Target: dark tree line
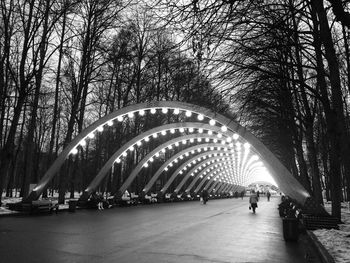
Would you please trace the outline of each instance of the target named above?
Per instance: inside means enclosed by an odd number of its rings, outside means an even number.
[[[200,49],[201,60],[217,70],[213,75],[214,79],[223,81],[221,91],[234,105],[238,105],[241,122],[246,124],[283,162],[319,203],[322,203],[322,191],[332,203],[332,214],[340,218],[340,201],[349,199],[350,190],[349,117],[348,103],[350,78],[349,41],[349,14],[347,1],[285,0],[273,0],[271,1],[189,1],[175,4],[171,1],[157,1],[157,7],[161,4],[169,8],[174,16],[169,20],[186,22],[195,21],[190,28],[186,28],[188,38],[194,39],[194,49]]]
[[[176,100],[192,102],[222,110],[227,109],[221,95],[216,92],[205,75],[198,70],[197,61],[177,44],[170,31],[160,26],[153,11],[133,1],[53,0],[1,0],[0,29],[0,190],[5,190],[7,196],[12,196],[14,188],[23,197],[28,196],[30,184],[38,182],[60,151],[79,133],[97,119],[123,107],[136,103],[157,100]],[[132,136],[150,127],[153,121],[166,121],[159,117],[158,120],[134,120],[117,124],[107,131],[109,136],[98,136],[95,141],[90,141],[78,155],[70,158],[53,181],[44,195],[52,194],[52,190],[59,190],[59,200],[63,202],[66,191],[70,191],[73,197],[75,191],[82,191],[112,154]],[[146,148],[135,153],[135,156],[111,173],[111,177],[105,181],[102,191],[115,191],[124,180],[123,175],[150,150]]]

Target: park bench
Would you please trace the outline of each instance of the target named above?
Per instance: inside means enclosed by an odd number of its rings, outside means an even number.
[[[53,204],[51,200],[34,200],[36,201],[32,201],[31,206],[30,212],[33,213],[49,212],[50,214],[54,209],[58,209],[58,204]]]
[[[164,199],[165,202],[170,202],[171,200],[171,193],[166,193]]]
[[[178,194],[176,197],[176,201],[183,201],[183,199],[182,194]]]
[[[144,203],[147,204],[151,203],[151,201],[152,197],[150,195],[146,194],[144,197]]]

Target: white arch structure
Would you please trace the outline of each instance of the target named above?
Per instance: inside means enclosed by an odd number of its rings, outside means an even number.
[[[188,166],[188,165],[197,164],[194,168],[198,169],[200,168],[195,168],[200,166],[202,162],[205,162],[207,157],[213,154],[221,153],[220,147],[223,147],[220,145],[218,146],[214,146],[219,148],[215,151],[209,151],[195,156],[187,161],[178,168],[172,174],[169,179],[160,191],[164,193],[166,192],[168,188],[171,184],[184,168]],[[180,153],[182,154],[182,155],[187,152],[188,152],[193,149],[199,149],[201,148],[194,147],[191,149],[187,150],[187,149]],[[155,175],[159,176],[163,171],[160,168]],[[218,160],[219,163],[221,163],[217,157],[213,157],[212,159]],[[168,165],[169,162],[165,162],[164,166]],[[187,179],[189,178],[187,175],[191,175],[189,173],[183,178],[187,177]],[[152,185],[148,186],[145,186],[149,189]],[[176,188],[174,192],[176,192],[176,194],[179,190],[176,191]],[[146,191],[148,189],[144,189],[146,193]],[[207,146],[202,147],[203,148]]]
[[[194,176],[195,174],[203,169],[209,165],[215,162],[221,162],[226,160],[222,160],[227,158],[225,155],[225,157],[221,159],[216,157],[217,156],[211,157],[209,156],[213,154],[212,153],[208,153],[208,157],[210,157],[206,159],[201,163],[196,164],[191,170],[186,173],[182,180],[176,187],[174,191],[176,193],[178,193],[189,178]],[[188,164],[184,164],[178,168],[179,171],[184,170],[184,169],[187,165]],[[190,161],[189,159],[189,163],[192,163],[192,158]],[[177,171],[173,172],[176,173],[176,172]]]
[[[169,132],[173,134],[178,131],[182,133],[185,132],[185,128],[188,130],[196,128],[197,129],[202,129],[202,133],[178,137],[168,141],[168,142],[159,146],[149,154],[145,158],[149,159],[155,156],[159,152],[163,149],[168,149],[170,145],[172,147],[177,147],[180,142],[187,141],[191,143],[199,140],[200,139],[207,140],[208,142],[214,138],[203,132],[206,130],[219,133],[220,129],[206,124],[190,123],[171,123],[173,124],[162,125],[147,131],[137,136],[124,145],[115,152],[109,159],[101,169],[97,175],[89,185],[84,191],[84,196],[89,196],[93,192],[103,179],[111,168],[114,163],[120,163],[122,158],[127,156],[128,152],[132,151],[137,147],[141,146],[143,142],[148,142],[150,137],[154,137],[155,133],[157,137],[163,132]],[[129,185],[136,176],[140,169],[131,174],[127,180],[121,188],[120,191],[124,192]]]
[[[238,137],[242,138],[250,144],[270,173],[282,191],[291,197],[302,203],[310,196],[303,186],[299,183],[279,160],[254,136],[243,127],[236,122],[220,114],[214,112],[206,108],[187,103],[172,101],[155,101],[157,102],[142,103],[129,106],[112,113],[98,120],[85,129],[69,143],[67,147],[60,153],[58,157],[45,174],[27,198],[26,201],[31,201],[37,199],[42,193],[52,179],[58,172],[63,163],[70,154],[76,154],[80,146],[86,145],[86,140],[93,139],[97,132],[103,132],[105,126],[112,126],[114,121],[123,121],[124,118],[133,118],[136,113],[143,117],[146,113],[153,114],[160,111],[165,114],[171,113],[176,115],[183,114],[184,118],[196,115],[199,122],[204,125],[208,122],[210,126],[221,128],[221,136],[225,134],[232,134],[234,139]],[[128,142],[124,147],[131,151],[135,142]],[[127,149],[121,152],[125,155]],[[116,159],[108,166],[111,167]],[[229,135],[225,138],[231,138]],[[228,185],[226,188],[231,189]]]

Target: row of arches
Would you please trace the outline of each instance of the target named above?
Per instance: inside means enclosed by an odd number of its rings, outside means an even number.
[[[182,191],[188,192],[192,191],[197,192],[204,188],[211,190],[215,189],[224,190],[230,189],[241,190],[253,180],[257,173],[269,172],[282,191],[302,203],[310,196],[302,186],[265,146],[243,127],[234,121],[203,107],[186,103],[170,101],[158,101],[154,102],[137,104],[123,108],[98,120],[84,130],[77,136],[72,141],[60,154],[27,198],[27,202],[34,200],[39,197],[65,161],[69,156],[77,154],[80,148],[84,146],[88,140],[93,140],[97,133],[103,133],[106,126],[113,126],[115,122],[123,122],[126,118],[131,119],[137,115],[141,117],[146,115],[153,116],[157,113],[178,115],[182,114],[185,118],[180,122],[160,125],[137,135],[114,152],[85,189],[81,199],[86,199],[95,191],[112,168],[126,161],[135,149],[142,147],[150,141],[157,141],[157,138],[171,135],[165,143],[161,143],[141,159],[121,186],[119,190],[124,193],[142,170],[147,169],[154,160],[162,158],[163,163],[152,176],[143,189],[144,194],[149,191],[160,176],[171,171],[169,178],[161,188],[161,192],[165,193],[176,179],[180,179],[180,183],[174,186],[176,194]],[[183,145],[182,150],[174,151],[179,145]],[[166,153],[173,153],[170,158],[166,159]],[[186,122],[186,117],[191,118],[191,122]],[[182,188],[187,184],[187,189]],[[197,121],[193,121],[195,115]]]

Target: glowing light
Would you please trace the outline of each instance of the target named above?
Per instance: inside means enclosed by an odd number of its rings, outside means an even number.
[[[149,166],[148,163],[145,163],[144,166],[146,168]]]
[[[201,114],[199,114],[198,117],[197,117],[199,121],[202,121],[204,118],[205,117]]]
[[[217,143],[218,141],[215,137],[213,140],[214,143]]]
[[[162,113],[165,114],[168,112],[168,108],[162,108]]]
[[[253,161],[255,161],[259,160],[259,157],[257,155],[253,155],[252,158]]]
[[[149,137],[145,137],[145,139],[144,139],[147,143],[149,141]]]
[[[226,126],[224,124],[222,127],[221,125],[221,129],[224,133],[225,132],[228,130]]]
[[[173,135],[175,133],[175,129],[171,129],[170,131]]]
[[[96,136],[95,135],[92,131],[89,135],[88,133],[88,137],[91,139],[92,139]]]
[[[208,142],[211,140],[208,138],[206,138],[205,141]]]
[[[172,145],[170,145],[169,144],[168,149],[172,149]]]
[[[222,138],[222,134],[220,133],[218,133],[217,136],[218,138]]]
[[[78,153],[78,149],[77,148],[73,148],[71,151],[72,156],[73,155],[76,155]]]
[[[185,114],[187,117],[191,117],[192,113],[193,112],[188,111],[187,110]]]
[[[197,142],[201,142],[202,140],[202,138],[197,138]]]
[[[154,137],[152,138],[157,138],[158,137],[157,133],[156,133],[152,135]]]
[[[86,141],[84,139],[82,140],[81,140],[79,144],[82,146],[85,146],[86,145]]]
[[[166,135],[166,131],[164,129],[161,133],[163,136]]]
[[[193,143],[194,142],[194,138],[190,138],[190,143]]]
[[[118,157],[116,160],[116,163],[120,163],[121,161]]]
[[[158,151],[155,155],[157,157],[161,156],[160,155]]]
[[[201,128],[199,128],[198,131],[200,134],[203,133],[203,129]]]
[[[140,116],[144,116],[145,115],[145,111],[144,110],[140,110],[139,113]]]
[[[168,168],[166,166],[164,170],[167,171],[168,171]]]
[[[174,108],[174,114],[176,114],[176,115],[180,113],[180,110],[176,108],[175,110]]]
[[[133,112],[129,112],[128,115],[129,118],[133,118],[134,117],[134,113]]]
[[[210,130],[208,130],[208,135],[212,135],[214,133]]]
[[[123,116],[118,116],[117,119],[120,123],[121,122],[123,121]]]
[[[103,130],[103,126],[100,126],[96,129],[100,132],[104,131]]]
[[[213,126],[214,126],[216,122],[214,121],[216,120],[211,119],[209,122],[210,125]]]
[[[127,152],[123,152],[122,155],[122,156],[126,157],[127,156]]]
[[[135,150],[134,149],[134,146],[132,146],[128,149],[131,151]]]
[[[140,142],[139,140],[136,144],[138,145],[136,146],[141,146],[142,144],[141,140]]]
[[[250,148],[250,144],[246,142],[245,144],[244,142],[244,147],[245,149],[249,149]]]
[[[154,160],[154,158],[152,157],[148,160],[151,162],[155,161]]]
[[[186,144],[186,140],[182,140],[182,144],[185,145]]]
[[[236,140],[240,137],[239,136],[236,132],[235,135],[234,133],[232,137],[235,141]]]
[[[154,108],[153,108],[150,110],[151,114],[155,114],[156,113],[156,109]]]
[[[188,129],[188,130],[191,134],[194,130],[192,127]]]
[[[113,120],[112,122],[111,120],[107,122],[108,127],[109,126],[113,126]]]
[[[179,146],[179,142],[175,142],[175,146]]]
[[[231,143],[232,140],[231,137],[229,137],[225,140],[229,143]]]
[[[181,127],[179,130],[182,134],[184,132],[184,128]]]
[[[161,150],[164,154],[166,151],[166,149],[164,148]]]

